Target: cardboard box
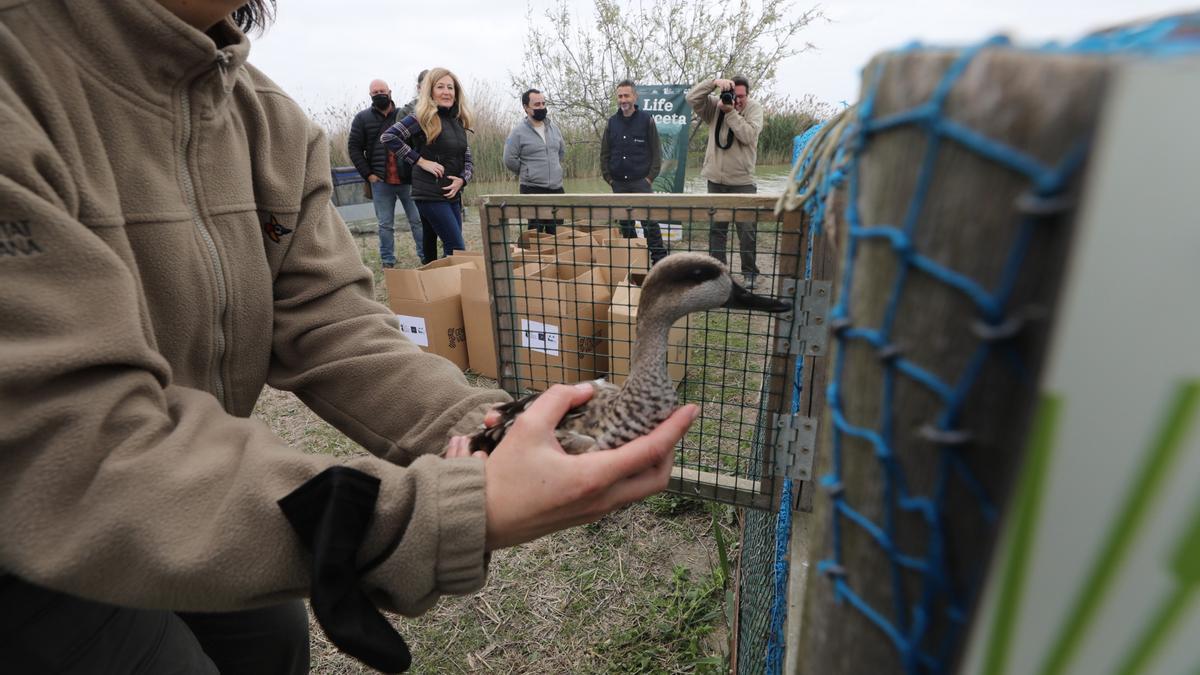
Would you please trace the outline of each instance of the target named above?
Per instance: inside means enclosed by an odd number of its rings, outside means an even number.
[[[462,308],[470,369],[477,373],[494,379],[498,379],[498,361],[496,349],[496,331],[493,313],[493,300],[489,292],[484,259],[481,252],[455,251],[451,257],[471,263],[471,267],[463,267],[461,271],[461,288]]]
[[[519,240],[521,249],[540,255],[559,256],[563,251],[578,247],[589,247],[597,245],[598,241],[588,232],[581,231],[568,228],[559,228],[555,236],[530,230],[526,230],[521,233]]]
[[[630,372],[632,346],[637,336],[637,313],[641,292],[641,286],[646,274],[634,274],[626,277],[616,285],[611,301],[608,340],[610,371],[610,381],[618,385],[623,385]],[[676,388],[684,380],[687,351],[685,318],[681,319],[669,330],[666,360],[668,373]]]
[[[469,364],[461,297],[461,273],[464,268],[475,269],[475,264],[450,257],[437,260],[417,269],[385,269],[384,274],[389,296],[389,307],[397,315],[402,332],[425,351],[443,356],[465,370]]]
[[[620,236],[619,230],[613,229],[601,235],[600,244],[592,250],[592,258],[596,266],[604,268],[613,288],[631,274],[646,274],[650,268],[647,243],[644,239],[624,238]]]
[[[544,254],[534,250],[518,248],[514,244],[509,252],[510,266],[514,269],[526,264],[535,263],[540,264],[554,261],[555,256],[549,252]]]
[[[591,266],[566,263],[547,263],[536,268],[527,276],[515,275],[512,281],[517,375],[523,386],[540,390],[556,383],[584,381],[601,376],[608,371],[607,348],[605,339],[611,290],[605,271]]]

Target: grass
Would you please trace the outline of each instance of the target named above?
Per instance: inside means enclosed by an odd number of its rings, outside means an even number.
[[[597,523],[564,531],[493,555],[486,587],[472,596],[446,598],[418,619],[391,618],[414,652],[414,673],[712,673],[728,671],[728,585],[737,551],[724,543],[735,540],[737,525],[734,509],[664,493],[610,515]],[[266,389],[254,413],[289,443],[308,452],[343,457],[357,456],[366,452],[313,414],[290,393]],[[375,672],[337,650],[314,622],[312,628],[312,672],[327,675]],[[359,237],[362,259],[381,281],[375,237]],[[397,232],[398,265],[417,266],[411,239]],[[470,249],[480,249],[478,228],[465,228]],[[475,386],[495,387],[494,380],[467,374]],[[384,288],[377,282],[377,295],[384,300]]]
[[[725,606],[729,564],[724,564],[712,533],[719,530],[724,541],[734,538],[733,510],[672,495],[660,495],[606,517],[598,523],[561,532],[517,548],[500,551],[493,556],[487,586],[472,596],[447,598],[420,619],[391,618],[414,652],[416,673],[692,673],[723,672],[728,659],[728,633]],[[291,443],[309,452],[348,457],[366,452],[320,420],[289,393],[266,390],[254,413]],[[312,623],[312,671],[321,675],[375,672],[337,650]]]

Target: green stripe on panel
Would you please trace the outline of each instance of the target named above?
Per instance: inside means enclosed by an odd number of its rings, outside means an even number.
[[[1074,656],[1085,630],[1091,623],[1111,587],[1117,569],[1128,553],[1151,503],[1182,447],[1188,426],[1195,417],[1197,403],[1200,399],[1200,381],[1190,381],[1179,385],[1172,399],[1169,410],[1149,450],[1146,461],[1125,500],[1125,504],[1109,532],[1095,565],[1076,598],[1068,620],[1059,634],[1040,672],[1044,675],[1060,675]]]
[[[1177,582],[1167,597],[1160,601],[1159,609],[1117,672],[1130,675],[1139,672],[1152,658],[1176,625],[1200,584],[1200,501],[1193,512],[1191,523],[1178,543],[1170,562],[1170,569]]]
[[[998,604],[985,658],[983,671],[985,675],[1000,675],[1005,672],[1014,623],[1018,611],[1043,494],[1043,490],[1062,405],[1061,398],[1047,395],[1042,398],[1036,413],[1029,456],[1014,497],[1014,524],[1012,544],[1003,567]]]

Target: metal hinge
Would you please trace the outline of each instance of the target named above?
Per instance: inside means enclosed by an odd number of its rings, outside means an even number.
[[[821,356],[826,353],[828,334],[828,313],[832,287],[832,281],[801,280],[789,279],[784,282],[782,289],[783,295],[793,297],[793,310],[780,318],[785,321],[790,320],[791,324],[788,336],[780,338],[776,350],[783,353],[807,356]]]
[[[816,418],[794,415],[777,415],[775,420],[776,432],[775,475],[805,481],[810,480],[816,447],[818,423]]]

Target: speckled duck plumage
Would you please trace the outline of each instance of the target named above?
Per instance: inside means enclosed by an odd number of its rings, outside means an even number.
[[[771,298],[754,294],[734,282],[725,265],[708,255],[691,252],[671,254],[654,266],[643,282],[637,315],[637,333],[631,355],[630,374],[622,388],[603,380],[593,381],[594,393],[590,400],[568,412],[558,426],[557,438],[568,453],[575,454],[618,447],[653,430],[674,411],[678,404],[674,386],[667,371],[666,356],[670,328],[676,321],[689,313],[722,307],[778,312],[790,309],[790,304]],[[493,427],[481,430],[471,437],[471,450],[491,451],[498,445],[513,422],[536,398],[536,394],[500,406],[501,421]]]

